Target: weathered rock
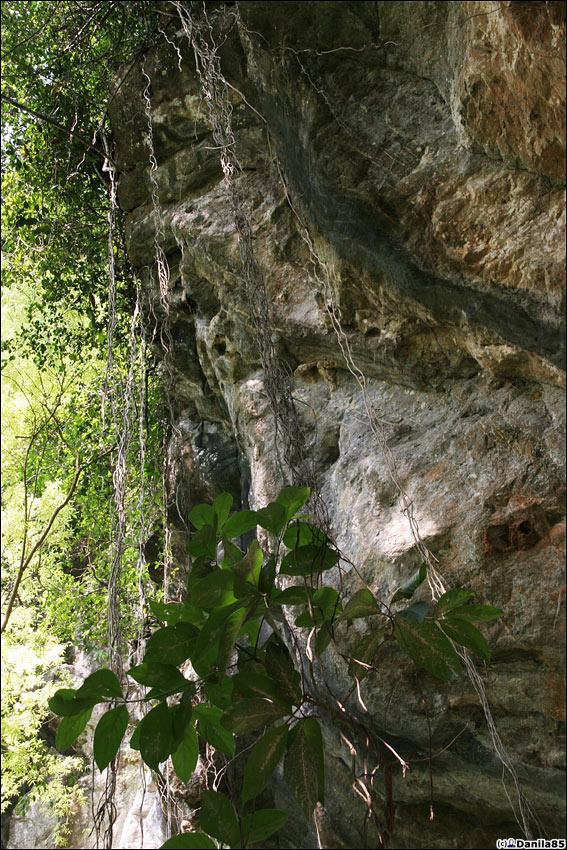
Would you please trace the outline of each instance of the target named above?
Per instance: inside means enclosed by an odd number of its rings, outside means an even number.
[[[273,346],[290,374],[300,422],[337,543],[357,568],[344,564],[341,581],[346,596],[368,583],[384,601],[413,572],[420,558],[380,441],[371,430],[356,375],[348,370],[326,308],[332,291],[342,327],[396,466],[396,478],[411,497],[422,537],[437,558],[447,586],[470,585],[480,600],[503,607],[507,615],[485,629],[494,651],[491,665],[480,671],[498,728],[541,823],[550,835],[559,835],[563,821],[563,564],[565,544],[563,409],[564,359],[564,126],[563,3],[355,3],[241,2],[218,13],[237,147],[244,168],[239,189],[253,228],[253,249],[266,283]],[[168,35],[184,54],[180,72],[177,53],[163,42],[145,64],[151,78],[160,224],[170,268],[173,399],[178,429],[169,448],[179,525],[194,504],[227,489],[242,506],[260,507],[276,495],[283,483],[278,465],[279,435],[269,403],[247,299],[235,221],[187,42],[176,22]],[[518,834],[478,697],[467,679],[442,685],[415,669],[399,651],[389,650],[380,656],[380,674],[367,677],[360,692],[367,712],[353,695],[348,710],[411,762],[406,777],[394,763],[392,778],[397,822],[390,846],[488,846],[499,837]],[[155,216],[151,201],[141,74],[129,76],[112,105],[122,173],[120,188],[130,257],[145,281],[147,301],[159,302],[152,274]],[[331,724],[326,731],[328,800],[309,829],[298,814],[280,846],[361,846],[366,806],[352,791],[351,756]],[[312,678],[315,689],[323,676],[342,701],[351,688],[346,661],[330,647]],[[355,622],[338,627],[339,647],[348,655],[364,627]],[[314,263],[295,212],[307,225],[316,250],[331,272],[328,285]],[[284,784],[275,782],[274,799],[290,804]],[[431,746],[434,818],[430,821],[429,749]],[[377,773],[376,800],[383,801],[384,764]],[[355,769],[362,770],[362,730]],[[377,846],[376,824],[368,833],[370,846]]]

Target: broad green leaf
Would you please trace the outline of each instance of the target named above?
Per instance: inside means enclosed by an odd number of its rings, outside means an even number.
[[[217,569],[199,581],[193,589],[191,593],[190,600],[194,606],[207,609],[229,604],[235,601],[235,597],[233,592],[234,581],[234,577],[232,573],[225,570]]]
[[[72,716],[87,710],[103,700],[102,698],[93,697],[86,699],[77,699],[77,692],[73,689],[59,689],[50,699],[48,704],[51,711],[55,714],[61,716]]]
[[[422,623],[425,617],[430,611],[430,603],[423,601],[414,603],[407,608],[397,612],[396,617],[400,617],[406,621]]]
[[[286,753],[284,765],[284,778],[308,822],[310,820],[319,796],[319,773],[311,743],[305,732],[304,721],[299,721],[297,731]]]
[[[76,691],[77,699],[95,697],[100,696],[101,698],[108,697],[122,697],[122,691],[119,680],[111,670],[107,669],[101,669],[96,671],[85,679],[84,684]]]
[[[223,545],[224,555],[221,568],[226,569],[239,562],[243,559],[244,553],[241,549],[230,541],[231,540],[223,539]]]
[[[261,809],[244,817],[242,823],[242,834],[247,842],[247,846],[253,845],[264,841],[273,834],[283,827],[289,816],[287,812],[275,809]]]
[[[210,838],[203,833],[185,833],[174,836],[161,845],[162,850],[216,850],[216,845]]]
[[[193,707],[193,713],[198,719],[198,732],[213,748],[232,758],[235,753],[235,744],[234,735],[221,725],[220,721],[222,714],[222,710],[214,707],[201,704]]]
[[[244,608],[239,608],[230,613],[225,621],[223,630],[219,642],[219,646],[217,658],[217,665],[219,673],[223,674],[229,662],[234,649],[235,642],[240,632],[240,630],[251,610],[250,606]]]
[[[394,632],[395,637],[401,649],[419,665],[438,678],[448,681],[456,680],[461,674],[461,666],[457,655],[451,643],[432,620],[425,620],[421,623],[400,620],[396,617]]]
[[[258,583],[259,593],[266,594],[270,593],[274,585],[276,574],[276,558],[272,555],[261,569]]]
[[[165,761],[171,753],[173,742],[172,715],[167,705],[164,701],[150,711],[139,724],[140,730],[138,742],[141,755],[145,763],[153,770],[159,770],[159,765]]]
[[[244,734],[249,732],[258,731],[277,720],[280,720],[289,713],[289,707],[276,702],[272,702],[262,698],[249,698],[239,700],[224,713],[221,722],[227,729],[235,734]]]
[[[243,804],[259,795],[268,784],[274,772],[284,753],[287,741],[288,729],[287,725],[280,725],[271,729],[262,736],[253,748],[245,766],[242,799]]]
[[[218,534],[222,533],[222,529],[228,517],[233,500],[233,496],[228,493],[224,493],[219,495],[213,504],[213,510],[217,519],[216,528]]]
[[[194,772],[197,764],[199,752],[198,735],[193,725],[189,723],[186,727],[183,737],[180,744],[172,755],[172,761],[176,774],[182,782],[187,783],[190,779]]]
[[[327,535],[312,523],[296,520],[288,526],[282,538],[284,545],[291,549],[295,549],[301,547],[309,545],[317,547],[324,546],[327,542]]]
[[[334,588],[328,586],[324,586],[319,588],[314,592],[312,597],[313,601],[313,605],[317,607],[329,615],[331,615],[335,612],[340,612],[341,608],[341,604],[338,591]]]
[[[225,844],[231,846],[240,845],[240,832],[238,819],[232,803],[223,793],[205,790],[203,794],[199,818],[200,825],[207,833]]]
[[[302,507],[308,500],[310,495],[310,487],[294,487],[290,486],[281,491],[276,500],[279,503],[283,505],[286,511],[286,521],[290,520],[301,506]]]
[[[63,753],[69,748],[84,730],[91,716],[93,708],[92,707],[78,714],[70,716],[64,716],[61,720],[56,733],[55,745],[58,750]]]
[[[295,586],[291,586],[282,591],[274,591],[270,596],[272,604],[293,606],[296,605],[307,605],[308,599],[307,589],[302,585]]]
[[[226,522],[223,528],[222,535],[224,539],[234,539],[257,527],[256,511],[245,510],[231,516]]]
[[[94,733],[93,751],[94,759],[100,771],[103,771],[116,756],[127,727],[129,718],[127,707],[123,705],[106,712],[100,719]]]
[[[277,694],[283,700],[289,702],[293,705],[299,706],[303,703],[303,698],[301,686],[301,678],[299,674],[295,669],[288,652],[279,645],[271,642],[266,649],[266,669],[270,677],[276,682]]]
[[[210,681],[205,683],[204,689],[205,695],[211,704],[224,710],[232,703],[233,697],[233,692],[235,684],[233,677],[225,676],[220,683]]]
[[[367,588],[363,588],[354,594],[344,608],[338,620],[351,620],[375,615],[381,613],[380,608],[373,595]]]
[[[241,561],[230,566],[233,573],[243,579],[246,579],[257,585],[263,558],[263,554],[256,539],[251,542],[246,555]]]
[[[286,511],[283,505],[277,502],[273,502],[256,512],[257,523],[267,530],[278,536],[286,522]]]
[[[276,682],[267,676],[250,669],[245,669],[233,678],[235,689],[240,696],[245,697],[259,697],[271,699],[276,696]]]
[[[304,732],[309,742],[311,749],[313,761],[316,767],[318,787],[318,801],[324,804],[325,779],[324,758],[324,748],[321,728],[319,722],[315,718],[311,717],[303,720],[303,726]]]
[[[319,608],[315,607],[312,614],[308,611],[306,611],[296,617],[294,623],[297,628],[312,628],[313,625],[319,625],[324,622],[326,618],[325,613],[320,610]]]
[[[214,528],[210,524],[205,524],[191,538],[187,544],[187,550],[193,558],[205,557],[211,560],[215,560],[216,556],[217,540]]]
[[[198,673],[200,672],[195,666],[203,659],[211,654],[217,647],[224,628],[227,617],[236,610],[242,608],[242,603],[238,601],[231,605],[225,606],[219,609],[213,610],[208,617],[200,631],[198,639],[193,650],[191,660]]]
[[[131,736],[129,744],[131,748],[139,751],[140,747],[140,741],[141,729],[144,718],[138,723]]]
[[[424,562],[410,579],[395,592],[391,599],[391,603],[404,599],[410,599],[425,579],[427,574],[427,566]]]
[[[191,699],[194,694],[189,694],[185,693],[182,697],[179,703],[170,707],[169,709],[171,716],[173,741],[172,752],[175,750],[183,738],[186,729],[191,720],[192,714],[192,706]]]
[[[461,619],[444,619],[439,624],[445,634],[455,642],[469,649],[479,656],[488,663],[490,660],[490,650],[485,637],[479,630],[468,621]]]
[[[306,575],[306,576],[330,569],[339,561],[339,556],[336,551],[326,546],[305,545],[293,550],[284,557],[280,570],[280,574],[291,575]]]
[[[144,657],[144,662],[157,661],[164,664],[168,664],[176,666],[181,664],[189,658],[198,637],[198,629],[190,623],[178,622],[173,626],[164,627],[156,631],[148,640]]]
[[[475,622],[488,622],[503,616],[505,612],[501,609],[488,605],[466,605],[452,610],[450,615],[452,619],[457,618]]]
[[[128,675],[140,684],[165,690],[169,690],[178,686],[181,690],[185,685],[187,681],[178,669],[174,665],[151,661],[145,662],[132,668],[128,671]]]
[[[365,665],[373,665],[375,656],[379,648],[385,640],[384,629],[377,629],[368,632],[356,646],[352,654],[348,672],[351,677],[356,678],[361,681],[367,676],[370,671]]]
[[[150,609],[156,618],[161,622],[167,622],[169,627],[173,626],[180,622],[192,623],[198,625],[202,619],[201,611],[185,603],[164,603],[153,600],[148,600],[148,604]]]
[[[446,616],[453,609],[461,606],[476,595],[470,588],[455,588],[443,594],[438,601],[435,610],[435,617],[438,618]]]
[[[189,520],[198,531],[206,525],[210,526],[215,530],[217,526],[217,515],[212,507],[207,504],[199,504],[193,508],[189,515]]]

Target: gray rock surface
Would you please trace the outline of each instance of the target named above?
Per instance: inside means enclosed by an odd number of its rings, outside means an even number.
[[[325,305],[332,290],[344,336],[360,369],[403,488],[411,497],[421,533],[449,586],[468,585],[482,601],[503,607],[507,615],[484,630],[494,651],[491,665],[479,669],[501,735],[543,828],[553,837],[563,830],[564,782],[564,398],[564,3],[241,2],[227,8],[207,3],[215,29],[223,33],[220,64],[228,81],[237,152],[243,168],[240,190],[253,227],[253,248],[268,291],[271,343],[290,375],[308,457],[313,461],[334,537],[351,562],[330,578],[349,596],[367,582],[384,600],[412,573],[420,559],[380,442],[371,431],[359,385],[346,365]],[[160,225],[168,262],[174,408],[178,429],[169,448],[177,508],[184,518],[193,505],[228,489],[242,506],[260,507],[276,495],[284,482],[278,468],[278,437],[246,297],[237,231],[191,50],[174,16],[167,34],[184,58],[164,40],[145,61],[152,80],[152,120],[156,151]],[[435,682],[392,649],[361,688],[367,713],[353,696],[347,705],[355,715],[411,762],[405,778],[395,765],[392,774],[396,824],[390,847],[485,847],[501,836],[519,835],[478,698],[467,678],[451,684]],[[112,105],[128,251],[161,319],[152,267],[155,228],[140,70],[126,77]],[[281,847],[362,847],[366,806],[352,791],[351,756],[331,724],[326,732],[328,799],[309,828],[298,814]],[[313,686],[325,679],[342,699],[351,690],[346,661],[331,647],[325,652]],[[307,223],[316,251],[329,268],[331,290],[325,291],[294,211]],[[358,621],[338,628],[340,648],[347,655],[360,635]],[[383,766],[375,782],[377,809],[384,808]],[[430,822],[429,726],[431,739],[434,814]],[[290,805],[284,784],[275,782],[275,799]],[[376,826],[369,825],[368,846],[378,846]],[[361,738],[356,769],[363,770]]]

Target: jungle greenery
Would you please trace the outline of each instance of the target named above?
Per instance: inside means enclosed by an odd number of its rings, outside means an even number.
[[[105,658],[107,590],[113,520],[112,468],[118,436],[109,414],[104,431],[101,424],[101,397],[107,353],[108,295],[108,177],[105,139],[108,135],[107,111],[113,73],[143,50],[156,24],[155,4],[132,2],[2,2],[2,588],[2,811],[33,785],[56,808],[65,802],[69,782],[61,778],[78,770],[78,759],[61,760],[50,747],[47,700],[55,687],[46,677],[62,659],[66,643]],[[126,375],[128,333],[134,295],[133,280],[122,245],[122,225],[118,216],[115,243],[117,322],[112,350],[118,375]],[[130,483],[135,490],[141,476],[157,480],[163,418],[158,389],[149,379],[148,464]],[[125,603],[137,599],[136,550],[125,551],[121,593]],[[134,627],[132,617],[123,624],[126,637]]]

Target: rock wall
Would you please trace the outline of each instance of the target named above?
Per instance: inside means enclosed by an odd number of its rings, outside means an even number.
[[[499,730],[543,828],[550,837],[562,834],[564,789],[563,569],[565,538],[563,422],[564,336],[565,4],[553,2],[243,2],[206,5],[229,90],[244,206],[253,224],[253,247],[269,295],[271,344],[292,375],[294,397],[334,536],[361,573],[344,566],[344,592],[357,591],[363,578],[383,599],[415,570],[419,555],[381,447],[371,430],[358,383],[347,368],[327,311],[326,294],[294,211],[306,222],[317,253],[326,262],[344,336],[361,371],[404,489],[410,494],[421,532],[449,586],[470,585],[480,600],[505,608],[506,617],[485,629],[493,650],[492,663],[480,670]],[[242,506],[260,507],[279,492],[278,439],[245,293],[237,229],[191,50],[172,4],[162,4],[165,34],[143,64],[149,76],[159,227],[170,270],[169,292],[175,433],[169,449],[177,496],[172,511],[180,528],[192,505],[228,489]],[[397,822],[391,847],[485,847],[501,836],[519,835],[478,699],[468,679],[446,685],[414,671],[407,659],[393,655],[364,685],[365,720],[412,763],[405,779],[394,770],[393,789]],[[125,74],[111,108],[129,255],[146,288],[149,320],[164,321],[152,272],[155,228],[142,69],[137,65]],[[324,847],[362,847],[365,806],[352,790],[351,758],[334,730],[327,729],[327,801],[316,826]],[[324,674],[339,694],[351,689],[345,662],[330,649],[323,656]],[[297,816],[281,846],[318,847],[314,828]],[[429,820],[428,722],[432,733],[432,764],[434,820]],[[347,654],[359,636],[354,623],[340,635]],[[286,790],[275,783],[276,802],[282,802]]]

